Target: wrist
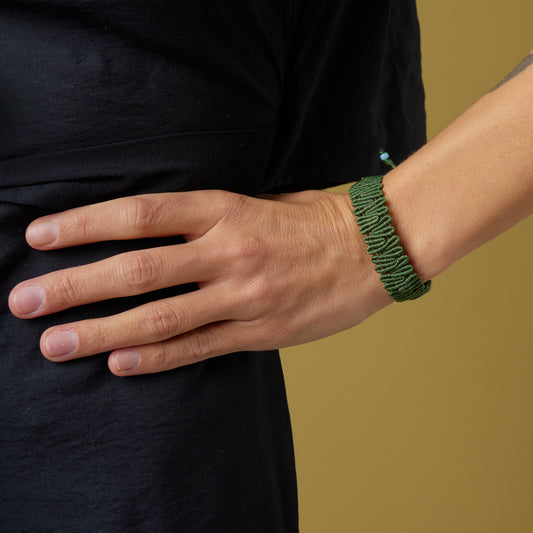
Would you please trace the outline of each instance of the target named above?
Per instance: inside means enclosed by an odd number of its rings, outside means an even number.
[[[424,283],[441,273],[462,255],[457,244],[457,228],[453,217],[446,216],[446,206],[438,202],[435,193],[433,180],[427,166],[421,163],[416,155],[385,175],[383,179],[383,192],[393,224],[402,246],[420,280]]]
[[[426,233],[424,226],[419,223],[415,210],[416,203],[413,197],[417,192],[405,184],[407,177],[403,175],[402,169],[397,168],[386,174],[383,179],[383,193],[392,222],[405,254],[409,257],[410,263],[422,282],[428,281],[438,273],[438,263],[433,256],[435,252],[435,244],[431,235]]]
[[[383,175],[378,175],[364,177],[357,181],[350,189],[349,193],[354,214],[361,233],[376,270],[385,289],[392,298],[399,302],[416,299],[428,292],[431,286],[431,281],[422,282],[414,269],[412,264],[401,243],[392,221],[383,191]],[[396,168],[388,153],[382,150],[380,158],[389,166]]]

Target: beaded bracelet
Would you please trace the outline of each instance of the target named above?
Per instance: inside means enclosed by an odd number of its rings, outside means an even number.
[[[431,280],[422,283],[399,242],[399,238],[396,234],[383,194],[382,180],[383,176],[369,176],[361,179],[350,188],[350,196],[357,223],[367,245],[367,250],[386,290],[393,299],[399,302],[416,299],[429,291],[431,286]],[[380,149],[380,159],[392,168],[396,168],[386,151]]]

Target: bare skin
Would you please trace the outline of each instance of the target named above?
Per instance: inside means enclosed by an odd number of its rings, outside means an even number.
[[[513,72],[500,86],[483,97],[425,146],[384,178],[384,190],[397,231],[415,269],[423,280],[436,276],[464,255],[508,229],[533,212],[533,67],[527,62],[527,66]]]
[[[28,227],[26,238],[31,247],[45,251],[99,241],[184,234],[187,243],[121,254],[96,263],[55,272],[20,283],[13,289],[9,301],[10,309],[18,318],[29,319],[84,304],[190,282],[198,282],[200,290],[147,304],[115,316],[53,326],[42,334],[41,351],[46,358],[59,362],[109,351],[109,369],[118,376],[159,372],[231,352],[279,348],[314,340],[353,326],[392,302],[374,270],[352,213],[348,196],[315,191],[264,198],[252,198],[221,191],[199,191],[124,198],[79,208],[38,219]],[[397,233],[422,281],[434,277],[464,255],[533,213],[533,71],[530,60],[480,100],[427,145],[384,177],[384,191]]]

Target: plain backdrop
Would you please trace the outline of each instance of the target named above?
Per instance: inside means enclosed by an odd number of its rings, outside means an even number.
[[[330,338],[282,351],[293,425],[299,485],[301,533],[442,533],[530,533],[533,529],[533,314],[532,309],[533,221],[533,217],[467,256],[434,281],[431,293],[416,302],[392,305],[354,329]],[[418,0],[422,35],[423,67],[430,138],[502,79],[533,47],[533,2],[529,0],[446,0]]]

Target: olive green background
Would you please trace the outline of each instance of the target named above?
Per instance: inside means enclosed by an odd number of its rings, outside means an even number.
[[[387,532],[524,533],[533,531],[533,349],[532,330],[533,216],[465,258],[434,280],[432,292],[417,302],[394,304],[352,330],[327,339],[282,351],[293,425],[299,486],[302,533]],[[533,2],[529,0],[446,0],[419,0],[429,134],[430,138],[504,77],[533,47]]]

